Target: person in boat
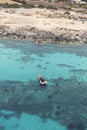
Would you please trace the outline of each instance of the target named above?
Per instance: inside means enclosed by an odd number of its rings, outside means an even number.
[[[38,76],[41,81],[41,82],[45,82],[45,79],[40,75]]]
[[[38,75],[39,81],[40,79],[40,84],[43,85],[47,85],[48,82],[40,75]]]

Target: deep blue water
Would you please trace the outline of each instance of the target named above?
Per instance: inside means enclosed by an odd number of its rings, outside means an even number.
[[[64,81],[63,85],[66,85],[66,82],[71,80],[73,82],[69,82],[69,85],[72,86],[72,83],[81,83],[85,83],[86,85],[87,79],[87,45],[77,46],[69,45],[65,45],[47,44],[43,46],[37,45],[33,42],[28,41],[24,41],[4,40],[0,40],[0,82],[11,81],[17,82],[18,81],[26,83],[33,81],[37,83],[37,78],[38,74],[42,74],[48,81],[48,87],[50,90],[53,84],[55,87],[55,81],[59,79]],[[0,130],[50,130],[66,130],[68,129],[66,125],[62,125],[63,123],[62,124],[59,118],[59,122],[49,118],[44,122],[43,122],[42,118],[37,115],[33,115],[28,113],[23,112],[20,118],[17,118],[14,111],[10,111],[10,109],[8,106],[9,110],[8,111],[4,110],[0,110]],[[14,115],[7,119],[6,120],[5,115],[9,115],[10,114]],[[66,117],[62,117],[61,116],[61,121],[62,119]],[[74,130],[74,129],[75,128],[71,129]],[[66,106],[68,105],[67,103]],[[67,117],[68,119],[68,114]]]

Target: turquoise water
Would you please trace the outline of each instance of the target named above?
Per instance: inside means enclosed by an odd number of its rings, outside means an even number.
[[[65,130],[69,129],[74,130],[80,130],[80,127],[76,127],[79,125],[75,125],[73,128],[71,124],[70,126],[70,120],[72,123],[75,117],[75,122],[78,122],[78,118],[74,116],[75,105],[82,108],[84,106],[81,106],[82,101],[83,97],[79,94],[79,98],[74,104],[67,100],[74,98],[78,92],[79,88],[84,87],[86,90],[87,80],[87,45],[79,46],[57,45],[47,44],[43,46],[36,45],[35,43],[28,41],[24,41],[4,40],[0,40],[0,80],[1,84],[0,85],[4,84],[5,87],[7,87],[5,83],[9,82],[8,86],[11,90],[11,86],[10,82],[13,82],[14,85],[19,82],[28,84],[28,83],[34,88],[33,82],[36,83],[36,87],[41,87],[38,83],[37,78],[38,74],[42,74],[48,81],[48,85],[46,91],[47,92],[43,94],[53,93],[55,88],[58,89],[59,94],[58,96],[60,97],[55,96],[53,97],[55,98],[50,101],[52,104],[52,110],[54,110],[54,107],[60,105],[60,107],[64,109],[60,111],[64,114],[62,117],[61,112],[60,113],[58,117],[51,116],[54,114],[48,116],[48,117],[44,122],[42,117],[38,116],[37,112],[32,115],[30,112],[31,111],[27,112],[23,110],[21,115],[19,118],[15,116],[15,112],[10,107],[12,106],[8,106],[9,111],[5,110],[1,106],[0,117],[0,130],[42,130]],[[83,119],[82,115],[83,114],[79,115],[77,110],[77,114],[81,119],[80,123]],[[81,125],[81,129],[84,130],[86,126],[82,127],[84,125]],[[64,112],[68,109],[70,109],[67,111],[72,113],[66,113]],[[77,93],[75,91],[76,88],[78,88]],[[42,90],[40,90],[41,95],[42,94]],[[69,104],[69,108],[66,108],[68,105]],[[82,93],[82,90],[78,93]],[[69,92],[70,90],[70,96],[69,94],[68,90]],[[72,97],[72,92],[74,92]],[[81,99],[79,103],[79,101],[80,97]],[[86,95],[85,93],[85,97],[86,99]],[[57,99],[58,97],[58,101],[57,103]],[[84,117],[85,121],[86,117]],[[58,87],[61,86],[61,88]],[[10,118],[5,118],[8,117]]]
[[[35,115],[29,115],[25,113],[22,114],[20,118],[21,119],[18,119],[14,116],[13,116],[6,120],[4,117],[5,115],[9,115],[13,114],[13,115],[15,114],[9,111],[9,114],[8,111],[3,110],[2,112],[1,110],[2,115],[3,115],[0,120],[0,126],[4,126],[4,129],[9,130],[54,130],[52,129],[59,130],[66,130],[66,128],[62,126],[54,121],[53,121],[50,119],[49,119],[45,122],[39,117]]]
[[[87,57],[82,55],[75,54],[79,52],[72,53],[68,52],[70,51],[70,47],[68,51],[66,50],[67,46],[65,46],[65,50],[63,45],[63,50],[62,50],[61,46],[57,46],[58,48],[58,52],[56,46],[57,45],[46,45],[44,48],[44,46],[31,45],[26,45],[27,43],[24,44],[19,42],[17,44],[19,45],[13,45],[13,48],[11,44],[16,44],[14,43],[7,43],[10,45],[6,45],[6,41],[7,42],[6,40],[4,44],[0,44],[0,72],[4,74],[0,76],[0,80],[8,80],[23,81],[36,80],[37,75],[40,73],[43,74],[49,81],[52,77],[54,79],[58,78],[62,78],[67,79],[73,76],[76,76],[77,79],[83,81],[87,81]],[[5,41],[1,41],[1,43],[3,42]],[[75,48],[79,49],[78,47]],[[33,47],[33,46],[34,46],[34,50]],[[35,48],[35,53],[34,51]],[[61,51],[63,51],[64,49],[64,52]],[[33,42],[32,44],[34,44]],[[52,50],[52,54],[51,52]],[[9,77],[8,75],[9,73]],[[74,48],[73,49],[74,51]]]

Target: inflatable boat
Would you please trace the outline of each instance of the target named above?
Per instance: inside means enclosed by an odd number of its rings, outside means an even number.
[[[48,83],[46,79],[45,81],[45,78],[41,75],[39,73],[38,78],[41,85],[47,85]]]

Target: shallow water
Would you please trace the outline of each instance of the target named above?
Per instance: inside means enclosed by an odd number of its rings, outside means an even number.
[[[86,96],[87,74],[87,45],[80,46],[64,45],[59,45],[47,44],[43,46],[36,45],[35,43],[28,41],[24,41],[4,40],[0,40],[0,87],[4,86],[9,88],[13,86],[11,86],[11,81],[13,85],[14,84],[19,82],[28,84],[28,82],[31,87],[41,87],[38,82],[37,78],[38,74],[42,74],[48,81],[48,85],[47,88],[46,93],[44,91],[44,95],[58,89],[59,95],[59,97],[55,94],[53,99],[51,101],[52,105],[52,109],[55,105],[58,107],[63,108],[63,112],[57,113],[58,111],[56,112],[58,117],[50,116],[50,114],[44,123],[43,118],[42,118],[38,116],[37,112],[32,115],[28,110],[26,114],[26,112],[22,110],[23,111],[20,117],[19,118],[15,116],[15,112],[10,108],[12,106],[8,106],[8,108],[12,113],[8,114],[8,113],[10,111],[2,110],[0,112],[0,125],[1,129],[0,130],[25,130],[23,129],[30,130],[54,130],[52,129],[59,130],[64,130],[68,129],[77,130],[85,130],[86,128],[86,124],[84,123],[86,119],[86,117],[82,117],[83,112],[84,111],[79,111],[82,112],[81,116],[77,110],[74,114],[74,111],[78,109],[73,107],[77,106],[77,105],[81,107],[81,110],[84,106],[82,103],[85,98],[86,100]],[[82,86],[83,87],[85,88],[85,96],[81,96],[84,95],[84,94]],[[81,126],[78,127],[78,122],[80,122]],[[78,118],[73,115],[77,114]],[[66,111],[67,109],[69,113],[64,112]],[[34,86],[33,82],[37,84]],[[79,86],[80,88],[82,90],[79,90]],[[58,102],[57,103],[57,98],[58,98]],[[74,99],[77,99],[76,102]],[[6,116],[7,114],[10,116]],[[80,117],[80,121],[78,121],[79,119]],[[23,88],[22,84],[21,87]],[[73,97],[78,96],[75,98]],[[74,103],[71,102],[75,101]],[[83,109],[86,110],[86,108]],[[41,89],[40,92],[42,91]],[[40,113],[41,115],[41,110]],[[5,117],[10,117],[8,118]],[[73,123],[70,122],[75,122]]]
[[[62,46],[52,45],[38,46],[33,43],[26,44],[28,43],[26,42],[19,42],[11,41],[1,40],[0,49],[0,72],[4,74],[0,76],[0,80],[9,80],[22,81],[37,80],[37,75],[40,73],[44,75],[48,80],[53,79],[60,78],[67,79],[73,76],[75,76],[76,79],[83,81],[87,81],[87,62],[86,51],[86,47],[84,44],[84,49],[83,46],[81,51],[81,45],[80,47],[76,46]],[[83,48],[84,50],[85,48],[84,53],[83,52]],[[82,54],[81,52],[82,50]]]
[[[44,122],[41,118],[35,115],[31,115],[24,113],[22,113],[21,117],[19,119],[14,116],[15,114],[11,112],[9,110],[9,114],[7,114],[8,111],[3,110],[2,112],[1,110],[2,116],[0,119],[0,125],[2,129],[0,129],[1,130],[5,129],[6,130],[54,130],[52,129],[59,130],[65,130],[67,129],[63,126],[62,126],[56,122],[50,119],[48,119],[48,120]],[[9,117],[8,119],[5,119],[5,115],[10,115],[10,113],[14,114],[11,116],[13,117]]]

